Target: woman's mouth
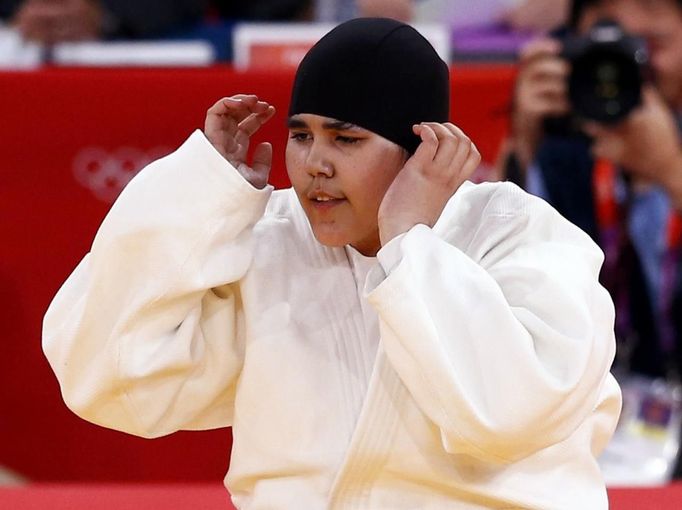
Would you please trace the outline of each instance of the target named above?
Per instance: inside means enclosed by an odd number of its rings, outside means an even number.
[[[331,209],[345,201],[345,199],[341,198],[337,198],[329,196],[320,196],[316,197],[310,198],[310,202],[315,209],[320,210],[327,210]]]
[[[311,191],[306,195],[314,209],[322,211],[331,209],[345,201],[345,198],[339,194],[332,194],[320,189]]]

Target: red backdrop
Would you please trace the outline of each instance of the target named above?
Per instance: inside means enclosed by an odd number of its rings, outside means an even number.
[[[230,437],[228,429],[203,433],[181,433],[151,442],[100,428],[76,418],[63,406],[58,386],[40,348],[41,319],[53,295],[88,249],[97,227],[122,183],[144,163],[178,146],[193,129],[202,127],[205,109],[222,96],[252,91],[274,104],[279,112],[257,138],[272,140],[276,154],[272,182],[279,187],[287,185],[282,155],[286,138],[285,115],[292,76],[288,73],[238,73],[226,67],[176,70],[49,69],[35,72],[0,72],[0,281],[0,318],[4,331],[0,351],[0,463],[34,480],[201,480],[221,478],[227,468]],[[514,69],[508,66],[472,66],[452,69],[452,119],[474,139],[487,162],[492,162],[505,129],[505,119]]]

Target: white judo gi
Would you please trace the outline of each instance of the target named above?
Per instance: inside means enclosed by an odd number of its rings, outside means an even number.
[[[102,224],[90,251],[60,290],[45,316],[43,348],[60,382],[66,403],[75,413],[95,423],[145,437],[155,437],[181,430],[233,426],[234,446],[226,482],[237,507],[249,510],[276,509],[607,509],[605,488],[595,458],[612,435],[620,411],[620,391],[609,370],[614,355],[613,306],[608,294],[596,281],[603,254],[589,238],[542,201],[507,183],[464,184],[451,199],[434,229],[419,224],[381,249],[376,259],[363,256],[351,248],[329,248],[317,243],[293,190],[254,189],[212,146],[200,132],[196,132],[174,153],[148,166],[128,185]]]

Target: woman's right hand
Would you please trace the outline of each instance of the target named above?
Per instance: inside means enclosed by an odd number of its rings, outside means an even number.
[[[255,148],[251,165],[246,162],[250,138],[258,129],[274,115],[276,109],[265,101],[260,101],[256,95],[237,94],[233,96],[220,99],[207,112],[204,132],[206,137],[216,149],[250,184],[259,189],[264,188],[267,183],[272,163],[272,145],[267,142],[261,143]]]

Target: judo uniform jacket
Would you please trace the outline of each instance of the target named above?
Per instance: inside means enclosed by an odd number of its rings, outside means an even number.
[[[176,152],[146,167],[124,190],[99,229],[91,249],[55,297],[45,317],[43,346],[70,409],[91,422],[144,437],[157,437],[177,431],[232,426],[234,441],[226,483],[237,507],[248,510],[281,509],[607,509],[606,491],[595,459],[614,431],[620,409],[620,391],[609,371],[614,354],[613,304],[597,278],[603,255],[589,237],[543,202],[508,183],[464,184],[452,197],[434,228],[419,224],[381,249],[377,258],[365,257],[349,247],[330,248],[317,242],[293,190],[254,189],[211,145],[201,132],[195,132]]]

